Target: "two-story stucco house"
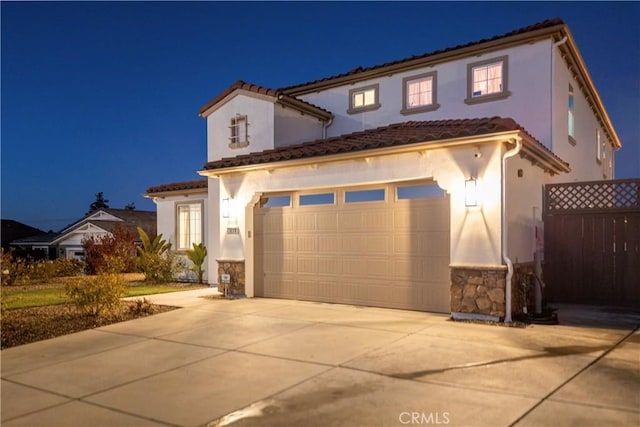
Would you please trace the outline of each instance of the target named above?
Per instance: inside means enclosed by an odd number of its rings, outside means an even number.
[[[221,273],[229,274],[231,290],[251,296],[277,297],[451,313],[455,317],[500,318],[507,320],[522,307],[519,276],[530,269],[536,253],[542,247],[539,242],[543,184],[555,182],[612,179],[614,151],[622,146],[567,25],[558,18],[479,41],[274,90],[238,81],[201,108],[200,115],[207,121],[207,161],[198,173],[206,179],[149,188],[146,194],[157,202],[159,231],[181,251],[202,240],[209,250],[208,282],[219,283]]]

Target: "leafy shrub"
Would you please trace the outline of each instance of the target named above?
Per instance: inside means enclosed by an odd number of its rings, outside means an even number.
[[[5,251],[4,249],[0,249],[1,253],[0,269],[2,280],[2,285],[9,286],[19,283],[25,280],[28,280],[29,268],[27,261],[22,258],[15,257],[12,251]]]
[[[145,231],[138,227],[138,232],[142,243],[142,247],[137,247],[138,255],[138,266],[140,270],[145,276],[145,280],[157,283],[172,281],[179,267],[178,263],[174,254],[170,252],[171,244],[162,239],[162,233],[151,240]]]
[[[65,290],[72,302],[79,310],[88,315],[96,317],[106,314],[112,314],[116,312],[120,305],[120,299],[124,296],[126,288],[123,277],[118,274],[107,273],[96,276],[88,276],[69,281],[65,286]]]
[[[76,259],[58,258],[53,261],[54,267],[54,277],[61,277],[76,276],[84,273],[87,264],[83,261]]]
[[[189,268],[196,273],[198,277],[198,283],[201,284],[203,283],[203,277],[204,271],[203,267],[207,253],[207,249],[202,243],[198,244],[193,243],[193,249],[187,251],[187,258],[194,264]]]
[[[129,311],[132,315],[136,316],[149,315],[154,313],[154,308],[150,300],[146,298],[141,298],[143,299],[138,298],[132,302],[129,306]]]
[[[82,242],[85,253],[85,260],[87,264],[87,269],[90,274],[97,274],[105,272],[114,272],[113,269],[116,265],[113,258],[118,258],[121,262],[121,270],[116,273],[131,272],[135,271],[135,250],[134,235],[132,231],[117,224],[112,233],[99,237],[92,236]]]

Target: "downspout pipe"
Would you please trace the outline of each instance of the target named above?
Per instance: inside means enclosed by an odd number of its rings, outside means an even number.
[[[332,125],[334,119],[333,115],[329,120],[324,122],[323,126],[323,130],[322,139],[326,139],[327,137],[327,128]]]
[[[550,124],[551,128],[550,141],[550,148],[553,153],[554,149],[554,105],[555,65],[555,56],[556,48],[562,45],[567,42],[568,38],[566,34],[562,39],[554,43],[551,52],[551,59],[550,64],[551,70],[550,77],[551,75],[550,88]]]
[[[505,314],[504,323],[512,323],[512,291],[513,263],[507,254],[508,248],[508,222],[506,214],[506,161],[507,159],[517,155],[522,149],[522,139],[518,136],[515,141],[517,146],[505,152],[502,158],[502,166],[501,170],[502,174],[501,180],[502,186],[502,201],[501,205],[502,215],[502,255],[503,261],[507,266],[507,273],[505,283]]]

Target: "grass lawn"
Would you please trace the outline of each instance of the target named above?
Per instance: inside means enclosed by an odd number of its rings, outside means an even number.
[[[35,285],[20,285],[8,287],[2,286],[2,299],[4,300],[5,308],[9,310],[21,308],[38,307],[52,305],[66,304],[70,302],[65,293],[65,278],[57,278],[47,283]],[[126,274],[125,279],[127,286],[125,297],[140,296],[162,293],[181,291],[205,287],[208,285],[202,285],[187,283],[150,284],[143,281],[142,275],[138,274]]]

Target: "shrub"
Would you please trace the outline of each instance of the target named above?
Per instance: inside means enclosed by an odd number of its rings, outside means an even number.
[[[83,274],[87,266],[85,262],[77,259],[59,258],[53,261],[54,267],[54,271],[55,277],[62,277],[75,276]]]
[[[139,298],[135,300],[129,306],[129,312],[135,316],[148,315],[153,314],[154,308],[150,300],[146,298],[141,299]]]
[[[97,317],[106,314],[114,314],[120,306],[120,300],[124,295],[126,290],[123,277],[118,274],[107,273],[96,276],[88,276],[69,281],[65,286],[65,290],[74,305],[82,312],[88,315]]]
[[[198,277],[198,283],[201,284],[203,283],[203,277],[204,271],[203,267],[207,253],[207,249],[202,243],[198,244],[193,243],[193,249],[187,251],[187,258],[194,264],[189,268],[196,273]]]
[[[162,234],[158,235],[154,239],[150,239],[144,230],[138,227],[138,231],[142,243],[142,247],[138,247],[137,250],[139,255],[138,260],[138,266],[140,270],[144,275],[146,281],[156,282],[167,282],[173,279],[179,267],[178,263],[174,254],[170,252],[171,244],[162,239]]]
[[[112,233],[99,237],[92,236],[82,242],[85,253],[85,260],[87,264],[87,269],[90,274],[98,274],[104,272],[113,272],[115,265],[113,258],[118,258],[121,262],[121,269],[118,273],[135,271],[135,250],[134,235],[132,231],[116,225]],[[108,265],[108,256],[111,259]]]
[[[28,279],[29,275],[29,265],[25,259],[14,256],[13,251],[5,251],[4,249],[0,249],[1,253],[1,260],[0,269],[2,280],[2,286],[10,286],[21,282]]]

